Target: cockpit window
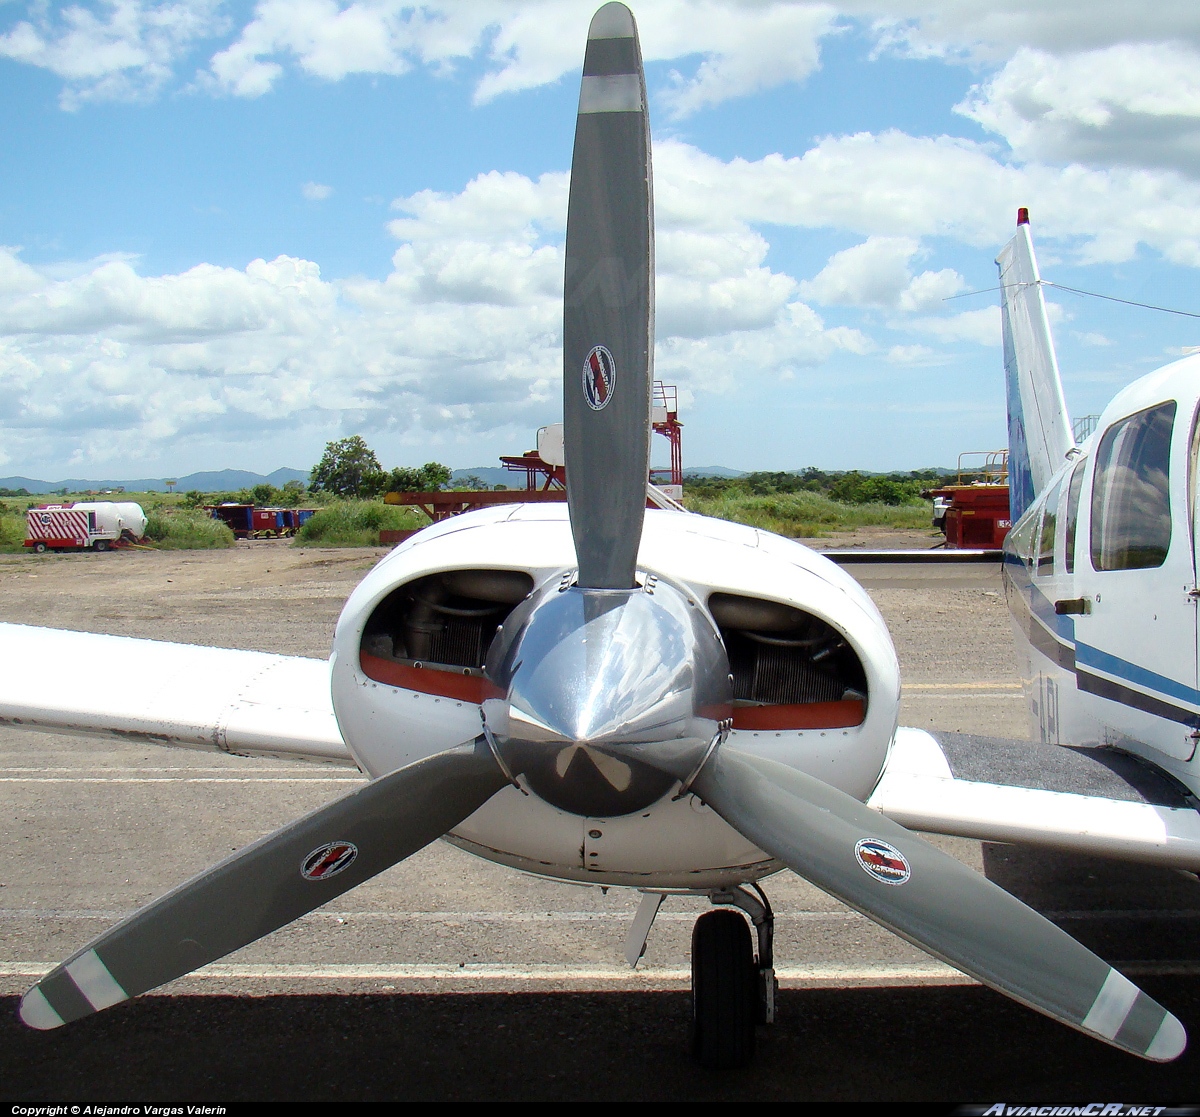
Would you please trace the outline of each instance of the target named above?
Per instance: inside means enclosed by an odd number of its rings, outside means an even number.
[[[1098,447],[1091,507],[1091,561],[1097,571],[1159,567],[1164,563],[1171,540],[1171,515],[1169,495],[1169,456],[1172,430],[1177,406],[1172,400],[1125,418],[1107,429]]]
[[[1070,573],[1074,572],[1076,533],[1081,491],[1086,463],[1086,459],[1078,463],[1072,472],[1067,495],[1067,504],[1065,512],[1065,572]]]

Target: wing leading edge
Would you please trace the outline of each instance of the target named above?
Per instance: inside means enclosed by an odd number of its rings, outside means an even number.
[[[991,841],[1027,844],[1194,871],[1200,870],[1200,814],[1175,787],[1131,757],[1105,749],[1079,749],[903,728],[898,731],[882,776],[867,804],[909,829]],[[988,772],[990,780],[973,778]]]
[[[248,755],[307,760],[357,766],[345,745],[332,710],[328,661],[0,623],[0,646],[5,668],[0,673],[0,724],[45,731],[138,740],[163,745]]]

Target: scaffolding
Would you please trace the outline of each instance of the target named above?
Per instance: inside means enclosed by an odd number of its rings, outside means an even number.
[[[678,392],[676,386],[655,380],[653,387],[651,422],[653,431],[667,439],[670,447],[670,466],[663,468],[651,468],[649,480],[660,487],[675,486],[677,491],[667,490],[676,498],[681,496],[683,483],[681,438],[683,425],[678,418]],[[507,471],[525,474],[525,492],[565,490],[565,466],[544,460],[539,450],[530,450],[519,456],[501,456],[500,460]],[[538,441],[540,446],[547,428],[543,427],[538,430]]]

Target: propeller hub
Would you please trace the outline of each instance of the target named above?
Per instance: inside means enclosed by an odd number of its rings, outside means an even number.
[[[558,808],[593,818],[627,814],[647,807],[695,772],[732,709],[729,667],[722,641],[706,610],[685,590],[647,575],[642,585],[630,590],[563,589],[557,580],[511,615],[491,648],[487,674],[506,696],[484,702],[484,723],[502,762],[536,794]]]

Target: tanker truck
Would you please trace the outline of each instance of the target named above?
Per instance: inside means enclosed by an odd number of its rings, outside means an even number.
[[[36,552],[84,549],[103,551],[122,544],[139,542],[145,535],[147,519],[141,506],[132,502],[76,502],[72,503],[41,505],[28,509],[25,546]]]

